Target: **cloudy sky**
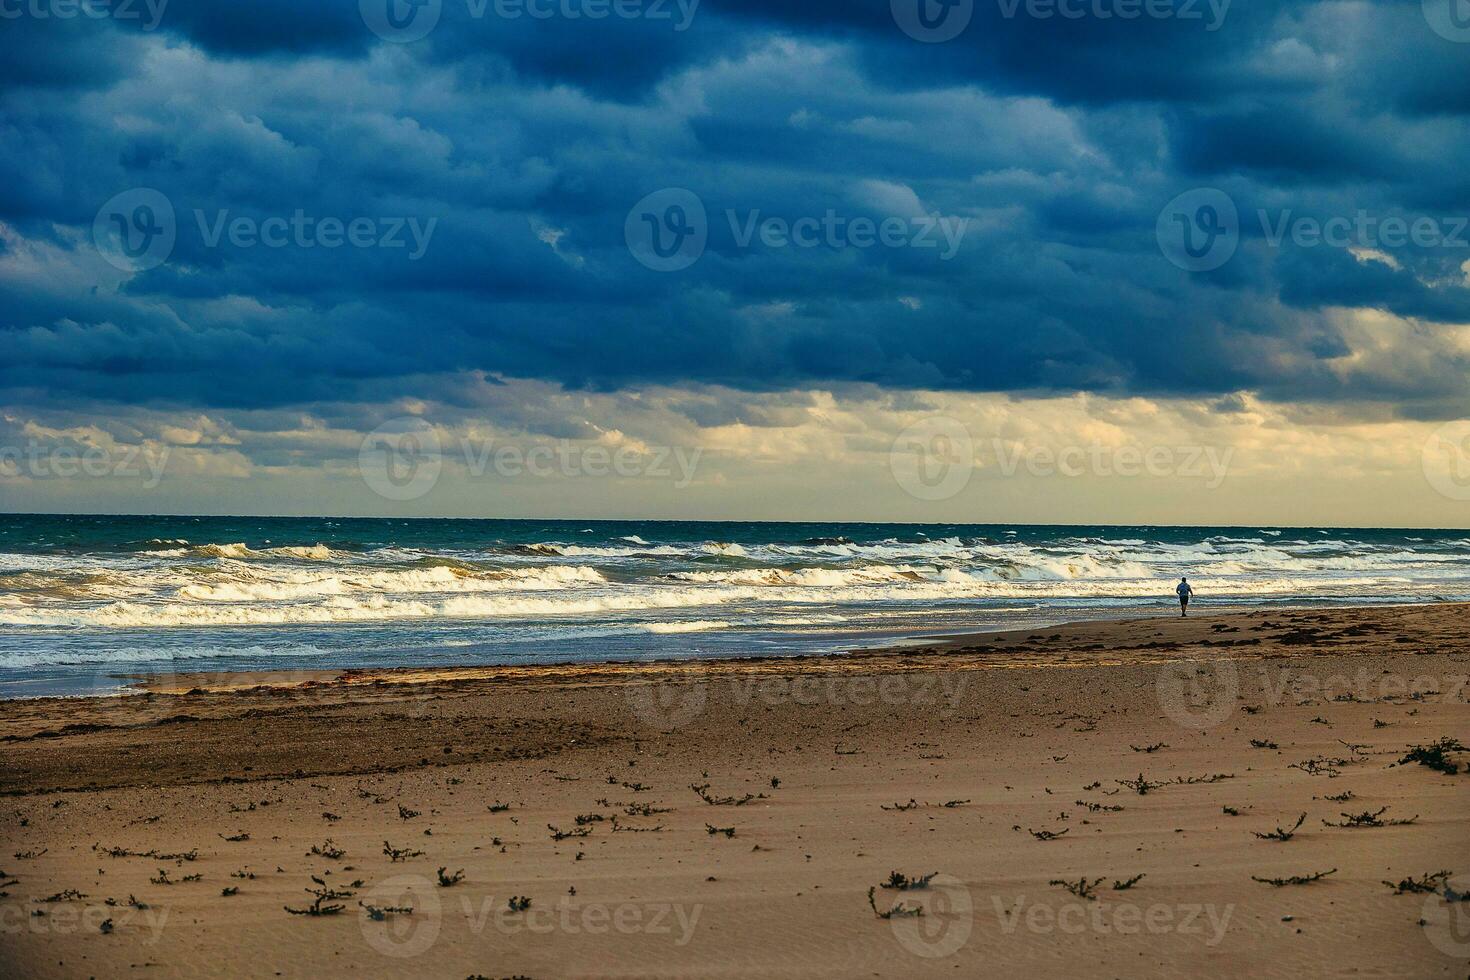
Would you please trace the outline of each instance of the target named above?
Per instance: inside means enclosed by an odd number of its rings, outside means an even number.
[[[564,0],[114,0],[2,0],[0,77],[0,509],[57,511],[1302,524],[1470,526],[1470,163],[1470,23],[1461,0],[1354,2],[1183,0]]]

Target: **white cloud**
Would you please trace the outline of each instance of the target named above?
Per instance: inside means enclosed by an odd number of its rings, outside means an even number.
[[[1422,448],[1436,423],[1346,418],[1331,405],[1265,403],[1245,391],[1226,399],[1111,398],[1094,394],[1048,397],[942,392],[891,392],[869,387],[750,393],[715,386],[658,387],[612,392],[572,391],[541,381],[460,374],[443,380],[454,401],[321,405],[309,411],[212,411],[206,414],[123,408],[106,427],[59,408],[48,417],[19,407],[4,411],[0,445],[20,445],[24,441],[171,453],[165,477],[151,490],[132,480],[6,482],[8,502],[16,509],[82,509],[188,512],[402,514],[422,516],[678,516],[691,518],[982,521],[1455,525],[1463,522],[1462,504],[1436,495],[1423,477]],[[499,479],[474,466],[464,447],[595,446],[652,454],[675,448],[700,455],[697,476],[686,488],[644,478]],[[444,474],[432,495],[396,511],[370,492],[356,471],[364,435],[386,420],[406,414],[428,420],[445,450]],[[910,426],[937,417],[953,420],[967,432],[974,448],[975,476],[963,493],[937,504],[912,498],[895,482],[890,466],[896,438]],[[1073,453],[1147,453],[1151,451],[1229,461],[1224,480],[1212,487],[1206,473],[1126,476],[1089,472],[1074,478],[1005,471],[1004,459]]]

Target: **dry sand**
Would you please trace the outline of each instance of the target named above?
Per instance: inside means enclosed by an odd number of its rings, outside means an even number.
[[[1469,737],[1467,607],[1279,612],[1090,623],[843,657],[669,665],[156,678],[150,694],[1,703],[0,975],[33,977],[320,976],[1044,976],[1465,977],[1470,971],[1470,903],[1449,904],[1441,891],[1399,894],[1383,883],[1450,870],[1450,887],[1470,891],[1470,752],[1450,751],[1457,774],[1399,761],[1409,746]],[[921,889],[876,888],[894,873],[937,876]],[[325,886],[336,915],[292,915]],[[1331,873],[1313,883],[1276,886],[1254,880]],[[1289,841],[1257,838],[1306,814]],[[1377,826],[1327,826],[1382,809]],[[1080,898],[1053,880],[1098,884]]]

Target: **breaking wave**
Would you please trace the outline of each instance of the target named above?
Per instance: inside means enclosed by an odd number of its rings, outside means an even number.
[[[1006,622],[1070,619],[1088,610],[1164,606],[1181,574],[1190,576],[1200,605],[1470,598],[1470,541],[1463,532],[1308,530],[992,528],[980,531],[889,525],[883,534],[862,525],[708,525],[694,535],[678,524],[521,526],[511,522],[451,522],[429,534],[418,521],[278,522],[267,533],[235,519],[177,519],[93,544],[74,544],[50,527],[23,540],[0,537],[0,669],[67,664],[126,665],[162,655],[216,661],[356,662],[370,649],[393,663],[407,647],[433,656],[501,656],[518,644],[551,659],[565,658],[572,644],[665,643],[675,654],[753,636],[841,636],[846,643],[868,633],[992,628]],[[749,651],[772,649],[745,638]]]

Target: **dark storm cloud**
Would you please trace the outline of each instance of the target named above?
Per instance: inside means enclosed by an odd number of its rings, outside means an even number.
[[[810,3],[540,0],[534,17],[520,0],[428,4],[439,22],[424,38],[400,44],[371,31],[355,4],[170,2],[156,25],[122,19],[0,19],[9,56],[0,73],[0,403],[49,398],[244,408],[413,396],[451,398],[456,371],[538,378],[587,389],[707,382],[754,390],[864,383],[893,388],[1215,395],[1248,388],[1274,399],[1434,398],[1444,406],[1465,355],[1436,325],[1470,322],[1469,247],[1453,223],[1470,212],[1470,176],[1459,162],[1469,136],[1470,47],[1435,34],[1415,3],[1187,3],[1150,7],[1161,16],[1110,17],[1130,0],[1073,0],[1066,17],[1042,0],[974,2],[966,30],[948,43],[922,44],[900,30],[888,1]],[[687,188],[705,207],[707,243],[695,262],[675,272],[646,268],[624,239],[630,207],[659,188]],[[1189,269],[1166,260],[1155,234],[1166,202],[1199,186],[1223,189],[1240,214],[1240,234],[1227,261]],[[105,202],[126,195],[101,224],[157,221],[128,191],[154,188],[173,210],[173,244],[161,261],[123,272],[99,255],[92,226]],[[1434,242],[1348,241],[1270,240],[1277,222],[1358,215],[1432,217],[1443,234]],[[1425,321],[1408,359],[1385,337],[1348,370],[1324,369],[1363,343],[1344,329],[1343,308]],[[1413,370],[1424,345],[1443,345],[1431,384]],[[893,242],[873,244],[862,228],[895,227]],[[763,424],[733,405],[714,415]]]
[[[160,22],[165,29],[213,53],[228,55],[296,55],[316,53],[360,53],[373,38],[365,33],[355,3],[344,0],[320,0],[304,3],[299,0],[251,0],[247,3],[211,2],[190,2],[186,0],[168,0]],[[126,20],[118,21],[125,26],[135,26]],[[140,7],[144,0],[134,0]]]

